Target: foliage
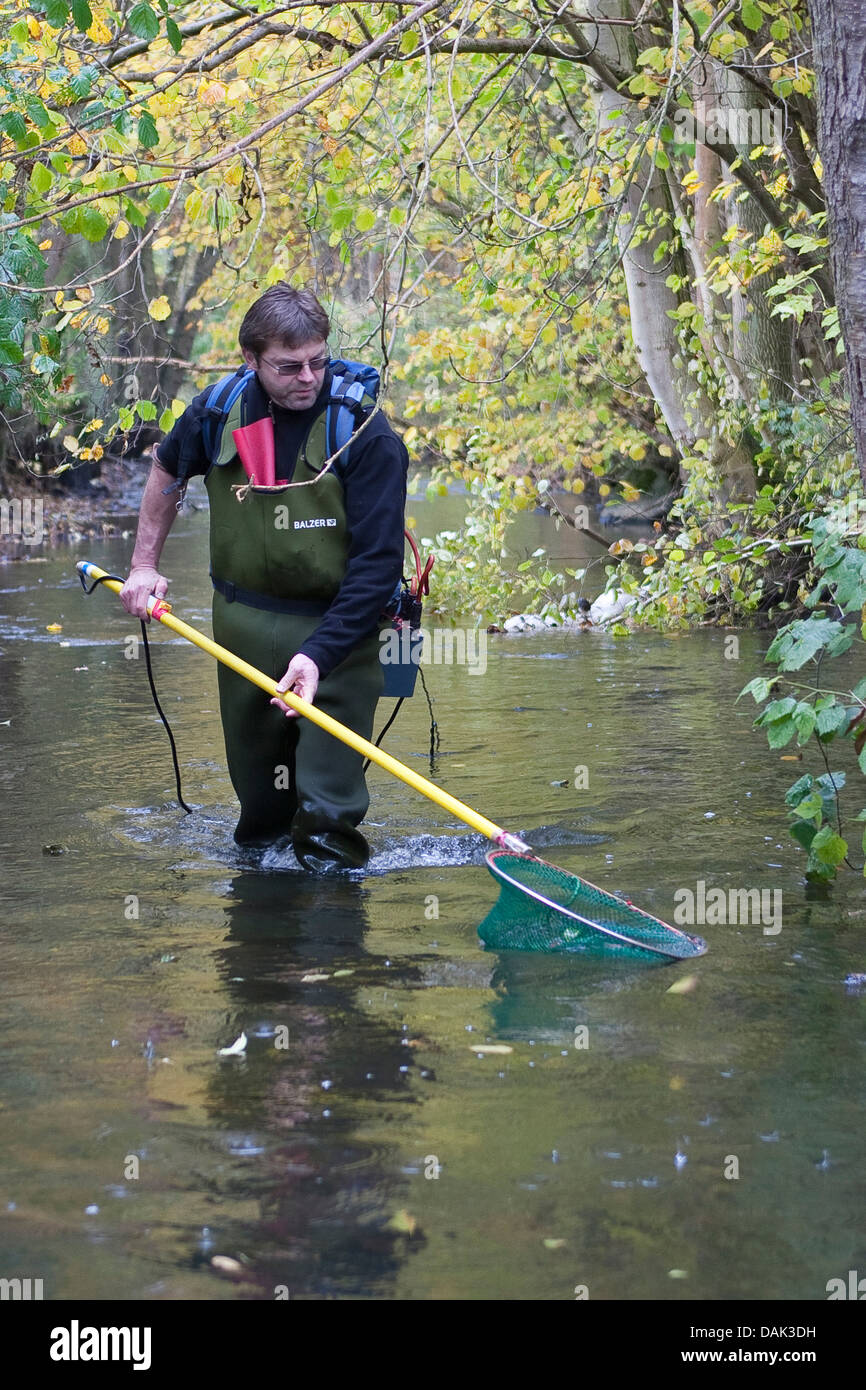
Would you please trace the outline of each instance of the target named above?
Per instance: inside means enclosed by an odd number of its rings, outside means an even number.
[[[813,526],[814,560],[813,586],[805,602],[811,616],[793,621],[778,632],[765,659],[783,673],[802,672],[805,678],[763,677],[752,680],[740,694],[750,693],[758,704],[769,700],[755,724],[765,730],[770,748],[783,748],[796,737],[798,746],[807,746],[813,738],[827,769],[818,777],[808,774],[798,779],[787,791],[786,800],[792,822],[789,833],[808,851],[807,876],[817,879],[832,879],[842,862],[850,863],[849,841],[844,834],[839,794],[846,784],[845,770],[830,771],[826,749],[836,741],[851,740],[859,773],[866,775],[866,678],[846,689],[844,662],[835,668],[834,689],[826,687],[825,668],[866,638],[866,536],[862,506],[831,518],[818,519]],[[771,699],[771,695],[788,688],[794,693]],[[866,854],[866,830],[864,826],[861,848]],[[856,818],[866,820],[866,808]]]

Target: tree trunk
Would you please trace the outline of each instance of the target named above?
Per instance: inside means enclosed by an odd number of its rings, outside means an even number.
[[[731,443],[717,432],[714,406],[687,370],[678,333],[679,320],[670,317],[683,299],[665,283],[672,272],[682,275],[687,269],[682,251],[657,263],[653,256],[659,241],[670,239],[670,223],[642,241],[634,237],[635,219],[658,211],[673,220],[674,211],[663,172],[645,157],[627,193],[628,222],[620,217],[618,225],[630,311],[632,333],[638,360],[674,441],[683,455],[702,454],[719,472],[721,504],[748,499],[755,494],[754,461],[744,441]],[[586,26],[587,41],[595,44],[601,57],[616,69],[637,70],[635,45],[630,30],[622,26],[601,26],[591,34]],[[645,117],[633,100],[593,78],[600,128],[626,122],[633,131]],[[600,18],[633,18],[627,0],[588,0],[584,11]]]
[[[855,447],[861,478],[866,489],[866,81],[866,11],[861,0],[809,0],[818,84],[819,114],[819,146],[830,219],[830,250],[841,329],[845,346]]]

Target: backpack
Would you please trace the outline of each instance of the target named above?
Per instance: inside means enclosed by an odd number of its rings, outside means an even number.
[[[327,457],[331,457],[342,449],[333,466],[338,473],[346,466],[349,451],[346,447],[353,433],[375,403],[380,389],[380,375],[375,367],[338,358],[330,361],[331,389],[326,412]],[[212,464],[228,462],[234,452],[231,430],[245,425],[245,390],[255,370],[245,366],[216,382],[205,399],[202,423],[202,439],[206,455]],[[225,427],[230,424],[228,435]]]

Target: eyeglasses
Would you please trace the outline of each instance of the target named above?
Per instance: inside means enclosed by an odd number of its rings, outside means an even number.
[[[312,359],[305,363],[291,362],[275,363],[263,357],[258,359],[273,369],[278,375],[290,377],[299,375],[306,365],[313,372],[318,372],[328,367],[331,361],[330,355],[318,358]]]

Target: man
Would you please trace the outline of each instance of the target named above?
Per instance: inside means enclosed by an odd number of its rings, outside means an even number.
[[[158,571],[161,552],[188,477],[203,474],[210,501],[210,550],[215,640],[275,678],[281,691],[291,690],[369,740],[382,681],[378,634],[381,617],[401,579],[408,454],[382,413],[359,413],[368,423],[328,472],[320,472],[329,452],[325,423],[331,388],[328,315],[313,293],[278,283],[252,303],[238,333],[244,360],[252,372],[215,448],[215,415],[205,407],[210,389],[197,396],[154,452],[154,464],[144,492],[131,568],[121,596],[128,612],[145,617],[148,595],[165,596],[169,582]],[[265,847],[288,835],[301,864],[314,871],[364,866],[370,850],[358,827],[370,805],[361,756],[224,666],[219,666],[220,709],[230,776],[242,808],[234,838],[240,845]]]

